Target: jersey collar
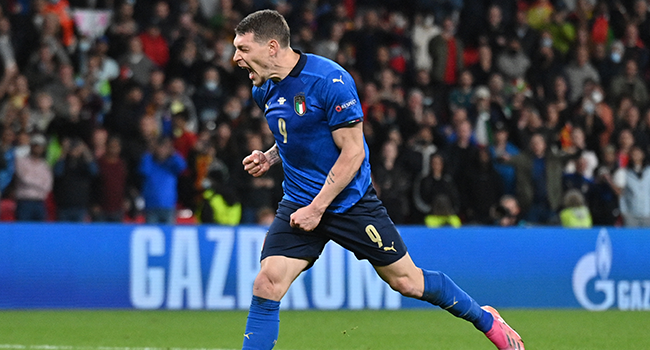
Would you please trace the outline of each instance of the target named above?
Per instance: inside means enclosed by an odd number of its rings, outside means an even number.
[[[289,76],[294,77],[298,77],[301,72],[305,66],[306,64],[307,59],[307,55],[306,55],[299,50],[294,49],[293,51],[299,54],[300,56],[299,60],[292,70],[290,71]]]

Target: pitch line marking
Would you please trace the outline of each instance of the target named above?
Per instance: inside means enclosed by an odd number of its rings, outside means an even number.
[[[11,344],[0,344],[0,349],[21,350],[237,350],[235,349],[209,348],[191,348],[169,347],[119,347],[97,346],[82,346],[48,345],[33,345]]]

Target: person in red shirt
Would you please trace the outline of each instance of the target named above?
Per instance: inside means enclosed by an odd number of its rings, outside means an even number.
[[[180,154],[183,159],[187,162],[190,154],[195,147],[198,138],[196,134],[187,128],[187,123],[189,116],[187,110],[183,110],[172,115],[172,122],[173,144],[175,150]],[[195,191],[192,174],[188,166],[180,175],[178,181],[178,190],[179,194],[178,201],[181,206],[187,208],[193,208],[195,203]]]
[[[150,24],[145,31],[140,34],[139,36],[142,43],[144,54],[160,68],[164,68],[167,64],[169,60],[169,47],[166,39],[162,36],[160,27],[155,24]]]
[[[187,129],[187,121],[189,117],[187,110],[184,110],[173,114],[172,119],[173,145],[177,152],[186,160],[190,152],[194,147],[197,141],[197,135],[193,132]]]
[[[98,161],[99,173],[97,179],[95,192],[97,205],[93,209],[93,216],[95,221],[120,222],[124,219],[124,208],[128,170],[127,164],[121,157],[122,144],[120,138],[112,135],[107,142],[105,154]]]
[[[455,37],[456,25],[452,18],[444,18],[442,24],[442,31],[440,35],[434,37],[430,42],[428,47],[429,53],[432,58],[432,68],[431,72],[434,82],[439,83],[443,83],[448,86],[452,86],[456,84],[459,72],[464,68],[463,54],[464,50],[463,46],[460,40]]]

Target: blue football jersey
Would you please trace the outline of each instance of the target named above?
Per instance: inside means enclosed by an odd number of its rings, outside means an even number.
[[[331,131],[363,121],[363,114],[355,83],[350,74],[338,64],[328,59],[316,55],[300,53],[300,60],[287,77],[278,82],[267,80],[260,88],[253,86],[253,97],[259,107],[263,109],[270,128],[275,138],[283,165],[285,178],[283,183],[284,199],[307,206],[321,190],[332,167],[339,156],[340,152],[332,137]],[[327,210],[338,213],[344,212],[362,198],[371,182],[368,147],[364,138],[365,158],[360,169],[351,182],[335,199]]]

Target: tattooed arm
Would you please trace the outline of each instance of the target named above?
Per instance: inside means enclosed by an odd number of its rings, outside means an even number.
[[[365,151],[363,139],[362,123],[358,123],[352,126],[340,128],[332,132],[333,139],[337,146],[341,151],[339,157],[330,170],[325,183],[319,193],[309,205],[298,210],[291,215],[291,225],[302,229],[306,231],[310,231],[316,228],[323,214],[327,208],[338,195],[351,181],[357,173],[365,157]]]
[[[281,160],[277,146],[277,144],[273,144],[275,145],[265,152],[262,152],[258,150],[253,151],[249,156],[245,157],[242,163],[244,166],[244,170],[255,177],[259,177],[265,174],[269,170],[271,166],[277,163],[281,162]]]

